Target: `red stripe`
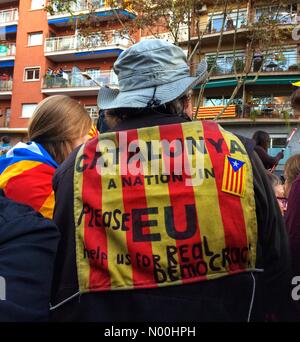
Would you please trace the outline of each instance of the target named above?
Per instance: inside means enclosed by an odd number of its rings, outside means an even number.
[[[231,180],[230,187],[230,191],[233,191],[234,181],[235,180],[234,175],[234,171],[232,166],[230,166],[231,170]]]
[[[134,287],[144,287],[147,285],[152,287],[156,286],[153,269],[154,267],[152,254],[152,242],[150,241],[135,242],[133,234],[133,224],[132,215],[132,211],[138,209],[148,209],[144,184],[144,176],[140,174],[137,176],[131,176],[129,173],[127,161],[132,156],[128,156],[128,146],[121,146],[127,149],[121,155],[120,162],[121,160],[121,169],[127,171],[127,175],[121,177],[129,178],[130,176],[133,185],[138,176],[143,184],[141,185],[130,186],[126,185],[123,188],[123,204],[125,213],[129,213],[129,220],[127,224],[130,230],[126,232],[128,252],[131,256],[132,270],[132,279]],[[127,131],[127,137],[128,145],[133,141],[138,139],[138,130]],[[149,228],[145,226],[142,230],[142,234],[146,235],[158,233],[160,227],[154,226]],[[155,220],[156,219],[155,215],[143,215],[139,221]],[[141,261],[142,256],[149,259],[150,263],[149,267],[143,267]]]
[[[41,164],[37,166],[25,171],[18,175],[11,178],[6,185],[4,189],[4,192],[7,197],[18,202],[28,205],[35,209],[37,211],[39,211],[46,200],[52,192],[52,178],[55,172],[55,168],[50,166],[46,164]]]
[[[227,168],[226,184],[226,187],[224,187],[228,190],[229,188],[229,184],[230,172],[231,168],[230,170],[230,165],[229,161],[227,157],[224,158],[226,158]]]
[[[98,209],[102,209],[102,188],[101,175],[98,174],[95,169],[89,167],[83,172],[82,196],[83,204],[88,203],[91,208]],[[94,222],[91,211],[85,215],[85,219],[84,238],[85,248],[91,251],[91,250],[98,251],[99,246],[101,255],[108,255],[106,229],[104,228],[89,227],[90,220]],[[95,291],[98,289],[109,289],[111,285],[110,275],[108,269],[108,258],[96,259],[89,258],[90,269],[89,284],[90,291]],[[97,136],[88,142],[84,150],[84,154],[88,157],[89,164],[90,166],[94,158],[98,140]]]
[[[235,188],[234,192],[237,193],[238,189],[239,182],[240,178],[240,168],[239,170],[235,172],[236,176],[236,181]]]
[[[186,182],[189,176],[183,173],[183,181],[174,183],[171,180],[168,185],[169,189],[170,203],[173,209],[174,223],[177,231],[181,232],[186,231],[190,223],[186,215],[185,205],[194,205],[196,208],[194,190],[192,186],[186,186]],[[184,255],[184,257],[189,259],[189,262],[185,261],[180,252],[177,253],[178,259],[180,265],[195,264],[198,260],[193,260],[191,250],[193,245],[201,243],[201,236],[197,216],[196,218],[196,233],[191,237],[184,240],[174,240],[174,246],[176,246],[179,251],[184,244],[189,246],[188,250]],[[167,140],[170,144],[175,138],[184,141],[184,137],[181,125],[179,124],[170,126],[160,126],[160,140]],[[183,166],[188,165],[186,152],[184,149],[184,154],[170,159],[164,152],[163,156],[165,163],[170,162],[170,173],[174,169],[176,164],[181,162]],[[183,283],[187,283],[193,281],[206,279],[206,275],[196,275],[196,277],[183,279]],[[202,267],[199,271],[203,271]]]
[[[239,194],[242,194],[243,190],[243,177],[244,165],[240,170],[240,183],[239,190]]]
[[[247,238],[246,229],[243,210],[240,198],[221,191],[222,187],[222,183],[224,166],[224,156],[230,153],[225,141],[222,143],[223,153],[218,153],[213,145],[206,140],[210,138],[216,141],[223,138],[221,133],[217,124],[205,120],[203,123],[206,146],[215,170],[216,183],[218,191],[219,203],[224,229],[226,246],[229,248],[233,247],[240,248],[247,247]],[[230,271],[236,271],[234,270],[244,269],[245,265],[241,264],[240,265],[234,264],[236,265],[230,264]]]

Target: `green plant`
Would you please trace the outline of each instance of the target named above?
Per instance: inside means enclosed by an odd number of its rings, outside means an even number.
[[[255,109],[252,109],[250,112],[250,119],[254,121],[256,120],[257,116],[261,115],[260,114],[260,111]]]
[[[208,56],[207,61],[206,59],[208,67],[208,71],[209,73],[212,68],[213,70],[212,74],[215,75],[213,74],[217,75],[221,73],[221,69],[216,62],[216,57],[214,56]]]
[[[290,71],[300,71],[300,64],[292,64],[294,65],[290,65],[288,69]]]
[[[244,70],[245,65],[243,59],[239,58],[237,58],[234,62],[232,69],[232,71],[233,73],[235,69],[237,73],[242,73]]]

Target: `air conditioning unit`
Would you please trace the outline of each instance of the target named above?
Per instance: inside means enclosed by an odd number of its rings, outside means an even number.
[[[208,5],[204,4],[202,5],[198,8],[197,8],[196,12],[199,14],[203,14],[207,12],[207,6]]]

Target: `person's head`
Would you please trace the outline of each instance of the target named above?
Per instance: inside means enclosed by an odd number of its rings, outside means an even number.
[[[2,139],[1,138],[3,144],[9,144],[10,142],[10,138],[7,136],[3,136]]]
[[[291,106],[295,111],[300,113],[300,88],[298,88],[298,89],[294,91],[291,97]]]
[[[260,146],[266,150],[268,149],[270,142],[270,137],[268,133],[264,131],[256,131],[253,136],[252,138],[255,142],[257,146]]]
[[[134,45],[121,54],[114,65],[114,70],[118,77],[119,83],[119,90],[106,87],[100,89],[98,100],[98,105],[100,109],[106,111],[108,124],[112,127],[117,122],[130,116],[145,114],[151,115],[151,111],[163,111],[186,117],[192,117],[192,108],[190,92],[193,87],[202,82],[207,76],[207,63],[203,60],[199,65],[196,76],[190,76],[190,70],[186,56],[183,50],[177,46],[163,40],[155,39],[150,40],[146,40]]]
[[[29,123],[28,133],[30,141],[33,141],[39,143],[47,150],[57,163],[60,163],[65,160],[72,150],[88,140],[87,136],[92,124],[92,120],[82,105],[81,105],[75,100],[67,96],[58,95],[45,98],[37,107]]]
[[[161,113],[166,113],[175,115],[180,116],[188,120],[192,120],[193,111],[191,101],[191,92],[187,92],[180,97],[172,101],[161,106],[156,107],[151,110]],[[117,109],[111,109],[105,111],[105,122],[109,128],[112,128],[122,121],[140,115],[144,112],[143,108],[121,108]]]
[[[280,178],[275,174],[269,171],[267,171],[267,175],[269,180],[271,184],[278,202],[280,208],[282,213],[284,213],[287,207],[287,202],[285,193],[285,189],[283,184]]]
[[[288,195],[290,191],[292,184],[295,180],[300,174],[300,154],[295,154],[297,155],[294,155],[288,159],[285,165],[284,171],[285,181],[285,186],[286,194]]]

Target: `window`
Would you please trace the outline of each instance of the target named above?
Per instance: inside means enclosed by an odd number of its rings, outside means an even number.
[[[263,71],[267,72],[282,71],[297,71],[299,70],[299,66],[297,62],[297,48],[293,48],[295,49],[288,49],[270,52],[267,56],[264,57]]]
[[[224,96],[220,97],[206,97],[204,102],[204,106],[224,106],[228,104],[230,97],[231,96],[225,97],[227,96]],[[237,105],[242,103],[242,99],[237,97],[232,102],[233,105]]]
[[[205,58],[206,58],[207,63],[209,72],[214,65],[213,75],[223,75],[234,74],[235,69],[237,73],[239,73],[243,72],[245,65],[245,61],[244,63],[245,58],[243,52],[236,52],[235,56],[234,57],[233,53],[219,54],[215,65],[214,64],[216,57],[214,54],[207,54]]]
[[[38,67],[36,68],[25,68],[25,72],[24,81],[38,81],[40,78],[40,68]]]
[[[6,108],[5,119],[4,125],[5,127],[9,127],[11,112],[11,108]]]
[[[31,3],[31,10],[39,9],[43,9],[45,5],[45,0],[32,0]]]
[[[95,106],[85,106],[85,108],[87,112],[90,116],[94,123],[96,124],[99,116],[99,110],[97,106],[98,105],[93,105]]]
[[[296,23],[297,19],[297,4],[295,3],[293,4],[272,6],[268,6],[262,7],[256,9],[256,21],[261,21],[276,20],[278,23],[283,24],[287,24]]]
[[[28,46],[35,46],[42,45],[43,43],[43,34],[42,32],[38,32],[36,33],[29,33],[28,36]]]
[[[234,11],[228,14],[225,20],[224,29],[224,31],[228,31],[233,30],[236,28],[234,27],[240,28],[247,24],[247,10],[242,9],[238,12]],[[213,15],[209,18],[208,29],[209,33],[211,33],[220,32],[222,28],[222,25],[224,17],[224,13],[221,14]]]
[[[38,104],[23,104],[22,107],[22,118],[29,118],[33,115],[35,108],[36,110],[37,105]]]

